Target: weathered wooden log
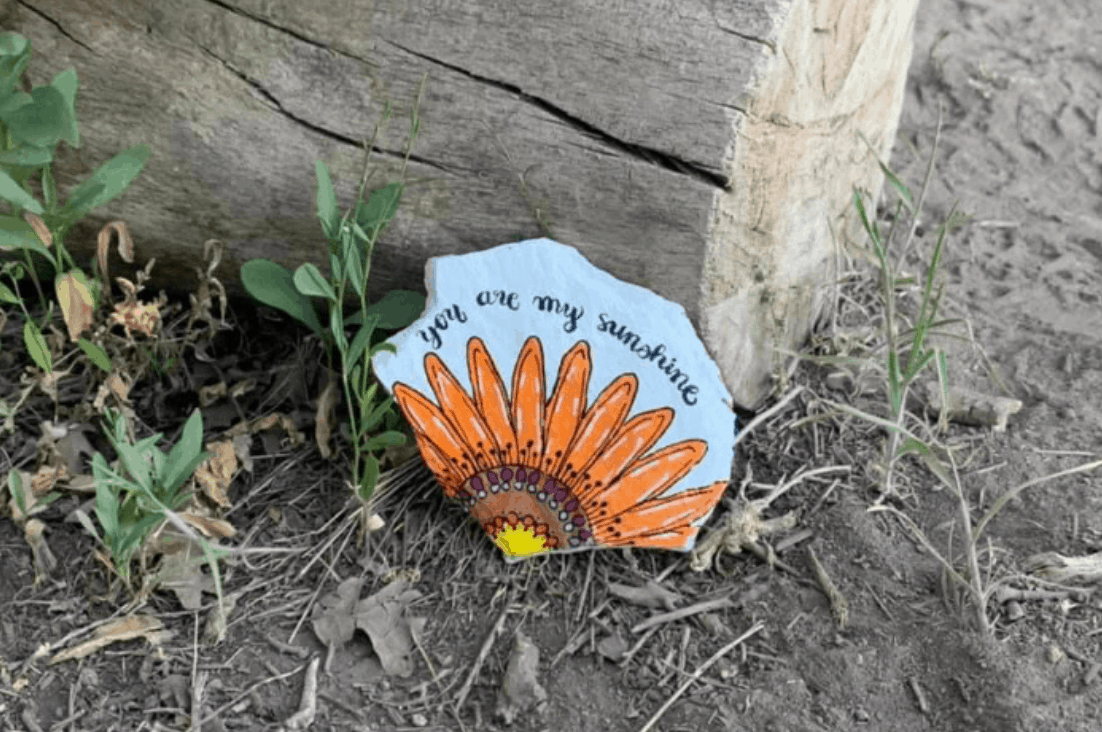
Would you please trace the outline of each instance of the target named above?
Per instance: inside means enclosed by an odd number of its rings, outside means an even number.
[[[63,191],[115,153],[136,143],[150,143],[154,155],[133,188],[68,237],[73,251],[90,258],[97,228],[112,217],[129,221],[140,261],[156,255],[158,284],[187,289],[205,240],[214,237],[227,244],[219,276],[234,292],[241,263],[265,256],[292,268],[305,261],[327,262],[320,227],[314,213],[314,160],[329,164],[344,206],[352,197],[362,164],[359,147],[389,100],[395,120],[376,146],[375,185],[392,177],[399,165],[409,102],[423,73],[430,75],[422,113],[425,121],[409,173],[413,181],[398,217],[377,250],[372,291],[419,286],[429,256],[465,252],[544,234],[575,246],[596,265],[682,304],[704,337],[738,403],[751,408],[768,393],[774,346],[796,346],[831,302],[836,243],[856,233],[850,208],[852,186],[880,190],[876,157],[889,154],[901,106],[917,0],[784,0],[714,3],[501,0],[373,2],[358,0],[302,2],[159,0],[9,0],[0,4],[0,25],[34,41],[30,80],[40,85],[70,66],[79,74],[78,112],[84,145],[78,150],[61,149],[57,172]]]

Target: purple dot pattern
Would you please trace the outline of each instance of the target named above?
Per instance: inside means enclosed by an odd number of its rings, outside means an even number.
[[[498,519],[495,525],[525,523],[529,520],[535,526],[546,525],[551,536],[558,536],[563,540],[560,546],[574,548],[592,544],[594,535],[580,501],[574,497],[568,485],[537,469],[528,467],[507,465],[490,467],[467,479],[457,492],[457,498],[495,538],[491,528]],[[504,512],[501,506],[507,506],[509,510]]]

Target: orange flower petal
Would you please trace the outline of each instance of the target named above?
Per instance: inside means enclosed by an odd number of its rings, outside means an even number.
[[[510,407],[503,382],[482,340],[474,336],[468,343],[468,367],[471,380],[475,403],[497,445],[498,452],[495,458],[495,463],[513,464],[517,461],[516,446],[516,438],[509,416]]]
[[[582,472],[580,488],[575,492],[585,503],[593,494],[612,484],[631,464],[640,455],[648,451],[666,431],[673,420],[674,412],[669,408],[659,408],[638,415],[627,422],[607,445],[599,456]]]
[[[396,383],[393,389],[393,395],[413,429],[420,445],[422,441],[433,443],[456,475],[468,476],[478,471],[467,444],[454,432],[453,428],[439,408],[418,391],[400,383]]]
[[[576,437],[563,463],[559,476],[567,482],[572,482],[616,434],[623,424],[633,404],[638,389],[638,378],[633,374],[624,374],[617,378],[603,390],[590,408],[578,429]]]
[[[685,550],[686,546],[695,536],[699,532],[696,527],[689,525],[683,525],[670,530],[664,530],[650,534],[642,534],[632,537],[623,537],[616,539],[610,538],[601,542],[607,546],[617,546],[630,545],[637,548],[643,548],[677,550]]]
[[[547,409],[544,454],[542,465],[544,471],[557,474],[564,461],[586,407],[591,366],[589,346],[585,341],[578,341],[562,359],[556,385]]]
[[[463,478],[455,472],[449,463],[446,455],[430,440],[420,433],[416,433],[415,437],[424,462],[437,479],[446,496],[454,497],[458,494],[458,490],[463,482]]]
[[[646,502],[610,518],[594,521],[593,530],[599,541],[603,535],[611,539],[629,539],[689,525],[710,511],[727,487],[727,481],[720,481],[702,488],[695,488],[667,498],[652,498]]]
[[[659,495],[686,475],[704,458],[707,452],[707,444],[701,440],[687,440],[664,448],[633,465],[619,480],[587,496],[585,503],[587,513],[593,521],[620,514]]]
[[[454,434],[464,441],[470,450],[474,463],[481,471],[491,467],[494,463],[491,451],[497,444],[473,402],[440,358],[431,352],[425,358],[426,376],[436,395],[444,416],[452,426]]]
[[[541,342],[534,336],[527,339],[518,357],[514,371],[512,389],[512,419],[517,440],[518,463],[530,467],[539,467],[543,453],[543,426],[545,399],[544,365]]]
[[[689,490],[667,498],[653,499],[615,516],[593,522],[594,533],[598,541],[611,544],[618,541],[675,529],[692,523],[710,512],[726,488],[728,481],[719,481],[707,487]]]

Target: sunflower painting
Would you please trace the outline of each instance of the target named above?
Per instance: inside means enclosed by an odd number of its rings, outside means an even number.
[[[546,553],[623,546],[690,551],[701,525],[727,487],[736,427],[725,387],[681,307],[597,269],[573,249],[549,240],[532,240],[472,254],[431,259],[426,276],[431,298],[422,319],[392,339],[398,351],[375,356],[376,371],[412,427],[421,455],[448,497],[460,502],[510,560]],[[510,288],[492,289],[491,282],[514,281]]]
[[[529,337],[522,348],[508,390],[482,340],[472,336],[467,345],[467,366],[474,393],[469,396],[439,357],[430,352],[425,358],[425,371],[437,401],[399,382],[393,388],[394,397],[412,426],[423,457],[448,496],[461,501],[499,547],[511,558],[551,551],[627,545],[681,550],[696,536],[695,522],[708,514],[726,487],[727,480],[669,496],[664,493],[701,461],[708,449],[703,440],[685,440],[647,454],[672,423],[675,411],[667,407],[629,416],[639,384],[635,374],[623,374],[606,386],[592,405],[587,405],[591,354],[588,342],[578,341],[562,359],[550,399],[544,381],[544,354],[539,338]]]

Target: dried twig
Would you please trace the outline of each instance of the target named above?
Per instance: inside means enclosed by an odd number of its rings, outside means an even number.
[[[501,633],[510,610],[509,602],[506,602],[505,606],[484,642],[474,663],[468,675],[456,696],[454,707],[457,714],[462,707],[477,677],[491,650],[496,639]]]
[[[646,723],[638,732],[649,732],[669,708],[681,697],[691,684],[698,680],[710,667],[740,644],[759,632],[764,628],[764,623],[758,621],[743,634],[722,648],[706,661],[684,682]]]
[[[830,603],[831,613],[839,629],[844,629],[848,621],[848,603],[845,597],[837,587],[828,574],[811,547],[808,547],[808,553],[809,561],[816,579]]]
[[[320,656],[314,656],[306,667],[302,695],[299,710],[286,720],[281,728],[281,732],[294,732],[307,729],[313,724],[317,709],[317,675],[320,662]]]
[[[701,613],[723,608],[733,607],[733,603],[727,596],[701,602],[691,606],[653,616],[631,628],[632,634],[638,634],[655,626],[689,617]]]

